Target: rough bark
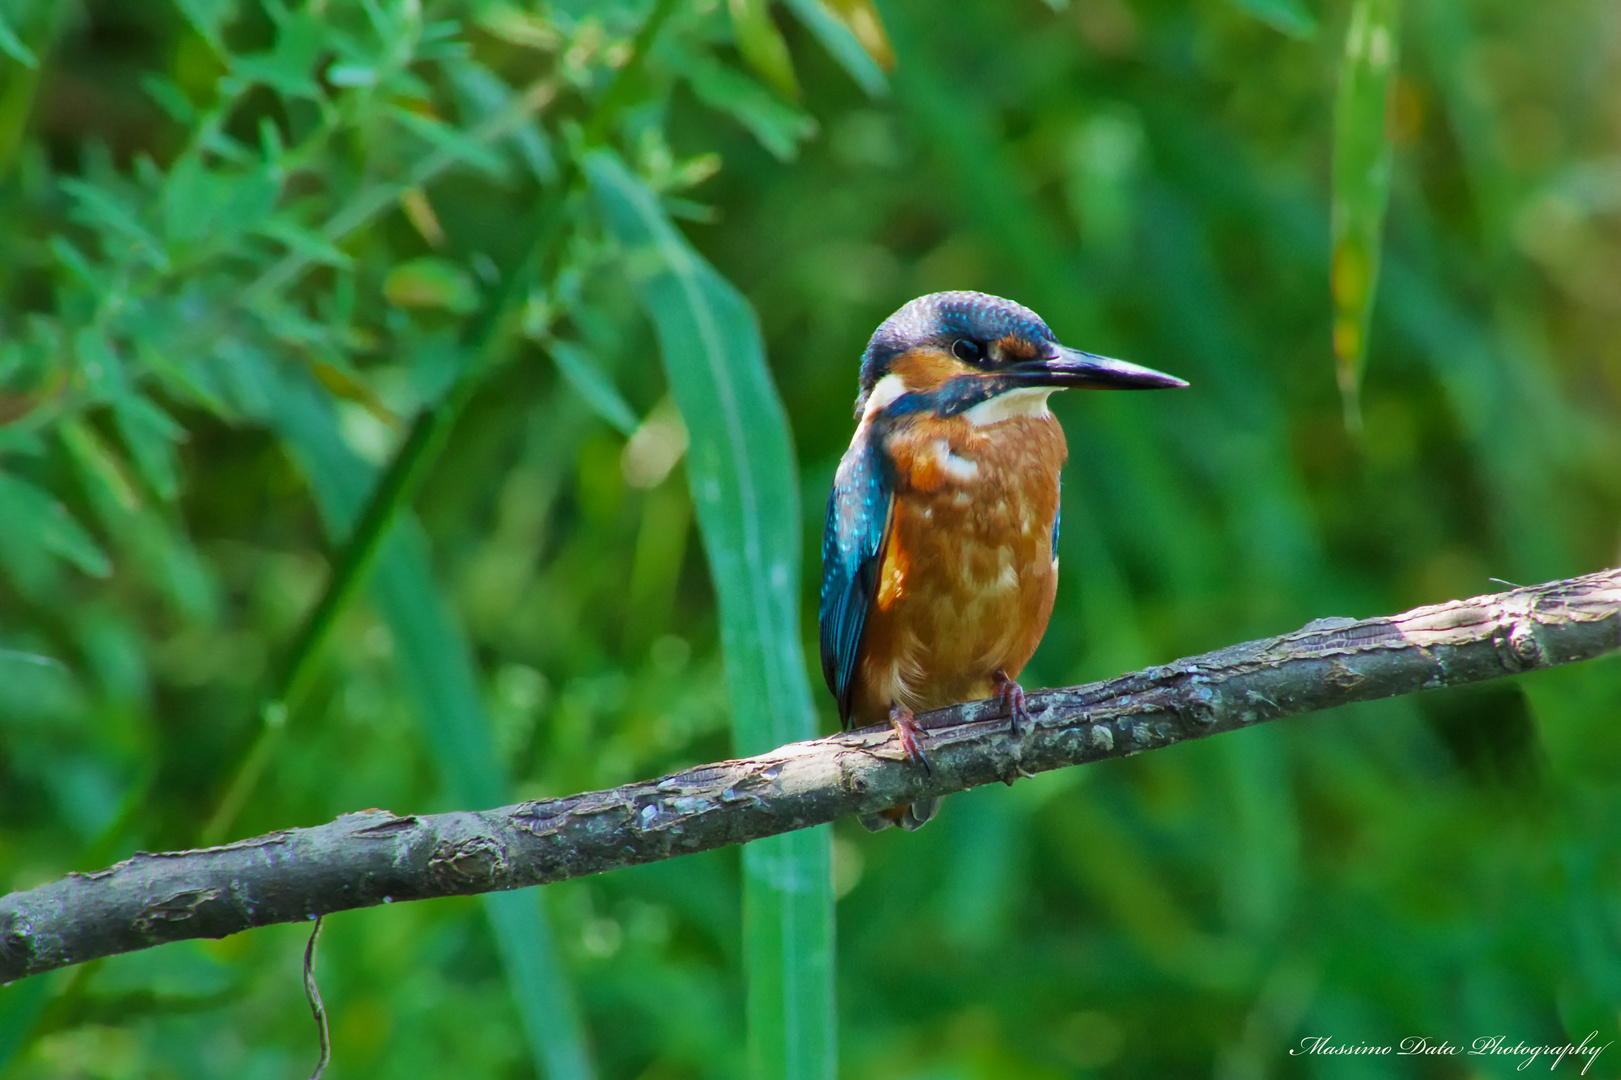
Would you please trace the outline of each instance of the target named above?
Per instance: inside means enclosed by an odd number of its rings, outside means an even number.
[[[907,761],[887,727],[787,745],[757,757],[722,762],[618,788],[482,811],[417,816],[365,810],[314,828],[291,829],[208,849],[136,856],[111,868],[0,897],[0,982],[179,939],[226,936],[252,927],[384,903],[525,887],[738,843],[997,781],[1147,750],[1336,705],[1486,680],[1621,651],[1621,569],[1419,609],[1389,618],[1318,620],[1291,634],[1238,645],[1093,684],[1029,694],[1031,721],[1016,732],[992,702],[969,703],[923,716],[932,774]]]

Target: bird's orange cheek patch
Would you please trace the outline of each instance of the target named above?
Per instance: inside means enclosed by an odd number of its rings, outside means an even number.
[[[891,373],[899,375],[910,389],[917,391],[928,391],[936,389],[946,381],[958,375],[976,371],[973,367],[957,360],[948,353],[932,347],[922,347],[909,350],[894,359],[890,366]]]

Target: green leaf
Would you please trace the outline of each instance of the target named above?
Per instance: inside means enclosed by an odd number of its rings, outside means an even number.
[[[80,372],[85,382],[97,399],[104,401],[119,401],[129,396],[132,391],[122,358],[95,326],[85,326],[74,335],[74,346]]]
[[[63,983],[70,976],[63,974],[23,979],[0,987],[0,1070],[5,1070],[28,1043],[28,1036],[47,1006],[61,990]]]
[[[114,413],[118,428],[140,474],[162,500],[171,501],[178,493],[179,485],[175,446],[185,438],[185,430],[157,406],[145,398],[133,394],[114,401]]]
[[[462,99],[459,112],[468,127],[474,118],[482,125],[512,106],[517,96],[509,85],[487,68],[470,60],[447,65],[447,70]],[[558,169],[555,155],[542,125],[531,120],[514,126],[508,136],[532,175],[544,185],[556,181]],[[512,18],[550,27],[544,19],[524,14],[509,8],[494,8],[487,15],[503,18],[502,12],[509,12]],[[552,26],[549,32],[555,36],[558,32]]]
[[[38,61],[34,54],[22,41],[8,21],[4,13],[0,11],[0,51],[11,57],[29,69],[37,69]]]
[[[53,555],[73,565],[88,575],[104,579],[111,574],[111,563],[91,535],[71,516],[63,505],[41,489],[22,479],[0,472],[0,561],[15,575],[21,587],[43,583],[48,573],[46,555]]]
[[[787,46],[769,12],[770,0],[728,0],[734,37],[738,50],[751,67],[776,89],[787,97],[797,99],[800,93]]]
[[[449,801],[460,807],[494,807],[510,800],[468,644],[434,583],[427,541],[414,519],[407,515],[388,530],[376,559],[372,596],[394,639],[401,679],[413,700]],[[584,1034],[566,976],[557,959],[550,928],[534,890],[486,895],[482,900],[498,944],[520,1018],[531,1045],[537,1072],[551,1080],[584,1080],[593,1074]],[[309,381],[272,383],[272,423],[308,478],[330,536],[335,540],[353,528],[366,502],[376,474],[344,444],[324,394]]]
[[[136,349],[139,362],[169,396],[178,402],[197,406],[228,418],[233,408],[222,396],[216,381],[211,376],[209,360],[189,357],[177,360],[151,342],[164,339],[159,333],[143,334],[140,328],[141,320],[131,319],[132,331],[137,337]],[[167,314],[157,304],[146,309],[147,314]]]
[[[378,82],[378,72],[372,67],[350,63],[335,63],[327,69],[326,78],[333,86],[348,87],[373,86]]]
[[[229,166],[212,168],[201,153],[185,153],[176,159],[164,181],[160,201],[163,232],[173,241],[198,242],[220,247],[235,234],[257,230],[303,251],[299,238],[285,236],[282,219],[274,216],[281,190],[276,166],[267,163],[243,171]],[[315,246],[324,253],[326,246],[317,242]],[[288,222],[285,230],[297,229]]]
[[[79,284],[92,294],[98,296],[110,291],[110,287],[96,270],[92,268],[89,261],[79,249],[59,234],[50,237],[46,242],[51,251]]]
[[[1317,20],[1300,0],[1231,0],[1238,6],[1245,9],[1274,28],[1292,37],[1307,39],[1314,37],[1317,29]]]
[[[225,23],[236,16],[236,0],[176,0],[176,5],[195,31],[217,51],[224,51],[220,31]]]
[[[1332,339],[1346,426],[1360,431],[1360,385],[1367,353],[1367,340],[1380,263],[1382,226],[1390,188],[1392,154],[1387,132],[1387,101],[1395,83],[1398,55],[1398,0],[1356,0],[1353,6],[1341,68],[1335,115],[1330,283],[1334,308]]]
[[[377,420],[389,427],[398,427],[402,421],[399,415],[390,409],[373,387],[358,373],[353,370],[346,364],[332,360],[312,358],[309,362],[309,370],[319,383],[336,397],[361,405]]]
[[[888,94],[888,84],[882,68],[844,21],[832,13],[821,0],[785,0],[786,4],[833,58],[869,97],[880,98]]]
[[[492,178],[499,179],[505,175],[506,166],[498,153],[440,120],[395,106],[386,110],[398,123],[452,158]]]
[[[689,480],[719,603],[736,754],[751,754],[816,734],[799,628],[800,533],[797,477],[786,418],[768,370],[756,317],[744,297],[697,255],[661,210],[657,197],[609,151],[599,150],[584,158],[584,168],[609,231],[623,248],[626,270],[655,325],[671,391],[690,431]],[[820,827],[749,844],[743,857],[750,1058],[755,1077],[831,1077],[836,1073],[832,971],[833,923],[830,828]]]
[[[681,68],[695,94],[708,105],[730,115],[746,128],[768,151],[781,160],[790,160],[796,156],[799,142],[814,135],[817,128],[815,120],[807,113],[783,101],[757,82],[703,54],[694,54],[680,60]]]
[[[563,377],[597,415],[627,437],[637,429],[638,421],[634,411],[611,381],[591,360],[589,350],[576,343],[565,341],[552,341],[548,350]]]
[[[208,236],[213,229],[221,208],[230,195],[227,181],[218,174],[208,169],[197,153],[184,153],[176,158],[169,169],[160,198],[161,220],[164,234],[172,241],[190,242]]]
[[[562,967],[538,889],[486,893],[479,897],[491,924],[524,1030],[532,1049],[537,1071],[548,1080],[588,1080],[595,1074],[570,984]]]
[[[92,506],[105,525],[120,524],[141,505],[140,496],[117,457],[91,425],[76,417],[63,421],[55,430],[75,465]]]
[[[168,270],[168,258],[160,241],[137,220],[136,212],[111,193],[94,184],[63,177],[60,181],[62,188],[75,198],[77,212],[75,216],[87,224],[113,236],[128,242],[148,264],[160,270]]]
[[[818,1080],[837,1076],[837,1039],[834,988],[834,911],[832,889],[832,826],[827,825],[780,834],[747,844],[743,849],[744,895],[743,937],[747,984],[748,1055],[752,1077],[788,1080]]]
[[[352,261],[349,255],[331,243],[327,238],[288,219],[277,217],[266,222],[259,230],[262,234],[283,244],[292,252],[302,256],[311,263],[336,267],[348,267]]]
[[[152,100],[176,123],[190,126],[196,120],[196,109],[183,90],[172,80],[162,74],[149,72],[140,77],[140,86]]]
[[[230,197],[218,214],[222,223],[238,231],[249,231],[273,215],[281,192],[281,180],[274,166],[262,165],[238,175],[230,175],[227,180]]]
[[[39,457],[46,452],[46,447],[39,431],[19,424],[0,425],[0,462],[9,456]]]
[[[330,29],[325,18],[315,10],[304,10],[296,14],[284,13],[278,21],[276,37],[272,49],[259,53],[235,56],[231,60],[231,71],[234,79],[247,84],[262,84],[287,97],[321,100],[325,96],[314,76],[323,53],[329,48]],[[217,27],[219,20],[212,18],[219,8],[213,4],[207,4],[205,13]],[[190,7],[205,12],[204,0],[192,0]]]
[[[173,604],[177,610],[192,619],[209,621],[218,619],[219,590],[210,569],[195,547],[181,522],[167,520],[166,515],[149,510],[135,516],[120,535],[121,541],[139,561],[145,575]]]
[[[457,265],[444,259],[428,256],[405,262],[391,270],[383,283],[383,294],[390,303],[404,308],[437,308],[460,314],[471,312],[478,306],[478,295],[470,276]]]
[[[846,28],[877,66],[884,71],[893,71],[896,66],[895,52],[881,15],[873,0],[823,0],[824,4]]]
[[[544,52],[556,52],[563,43],[563,37],[554,21],[543,16],[524,12],[517,5],[500,0],[480,6],[473,17],[479,28],[502,40],[519,46]]]

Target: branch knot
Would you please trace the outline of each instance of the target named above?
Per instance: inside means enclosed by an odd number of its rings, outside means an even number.
[[[1510,672],[1518,672],[1546,666],[1548,662],[1547,654],[1537,636],[1534,624],[1530,619],[1511,619],[1499,623],[1493,634],[1492,641],[1504,668]]]
[[[461,894],[488,891],[501,887],[505,882],[508,867],[506,853],[493,837],[486,835],[473,835],[457,841],[442,841],[429,858],[427,871],[432,882],[446,894]]]

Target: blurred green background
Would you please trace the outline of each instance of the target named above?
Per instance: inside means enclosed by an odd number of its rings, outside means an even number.
[[[130,855],[313,823],[365,806],[427,812],[598,788],[729,755],[734,740],[715,592],[688,488],[684,436],[639,280],[579,166],[594,146],[616,152],[694,247],[753,304],[798,454],[802,641],[812,666],[821,509],[850,430],[858,355],[874,325],[908,298],[937,289],[981,288],[1033,306],[1067,343],[1179,374],[1194,388],[1168,395],[1065,395],[1055,405],[1070,440],[1058,605],[1026,687],[1086,681],[1335,615],[1366,616],[1596,570],[1621,555],[1621,14],[1614,0],[1197,0],[564,3],[5,0],[0,6],[0,890],[26,887]],[[950,799],[937,823],[914,835],[833,826],[838,1070],[847,1077],[1510,1076],[1521,1058],[1346,1059],[1288,1055],[1308,1035],[1353,1042],[1621,1039],[1621,665],[1613,658],[1517,680],[1338,711]],[[336,1077],[738,1077],[747,1074],[740,855],[733,849],[515,894],[342,913],[328,920],[318,971],[332,1018]],[[17,1077],[285,1077],[311,1067],[315,1042],[298,975],[306,929],[295,925],[115,958],[0,988],[0,1072]],[[260,719],[301,625],[343,560],[335,545],[423,409],[454,422],[354,602],[343,606],[282,728]],[[1397,62],[1354,102],[1356,41],[1372,19]],[[1353,410],[1336,384],[1336,344],[1361,393]],[[1610,1047],[1588,1075],[1621,1076],[1621,1047]],[[822,732],[837,719],[808,665]]]

